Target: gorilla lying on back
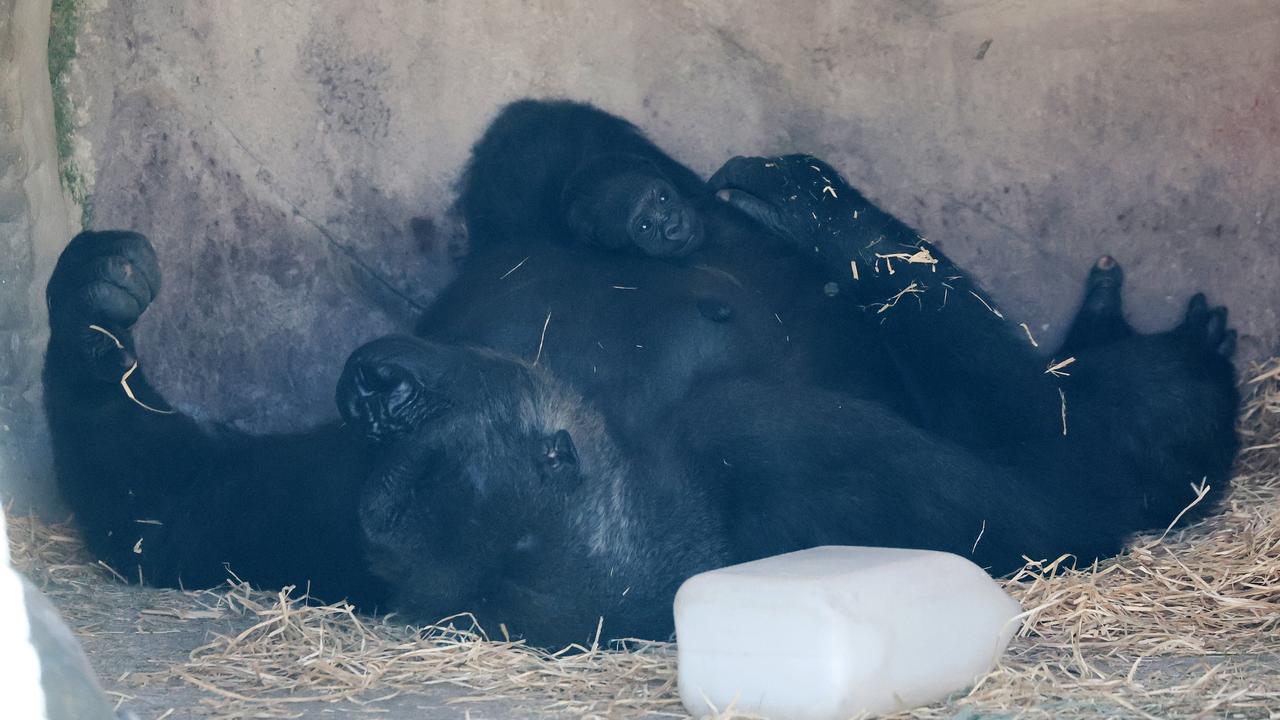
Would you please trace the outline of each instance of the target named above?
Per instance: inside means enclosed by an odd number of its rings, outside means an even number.
[[[345,422],[290,436],[253,436],[201,426],[171,411],[142,375],[130,329],[159,290],[159,267],[147,239],[133,233],[82,233],[65,250],[48,288],[52,332],[45,368],[46,403],[55,441],[58,477],[92,550],[127,576],[186,587],[218,583],[226,566],[262,586],[310,583],[321,598],[345,596],[426,622],[464,610],[544,646],[588,639],[603,616],[606,637],[666,637],[672,627],[670,601],[680,581],[701,570],[819,544],[889,545],[950,550],[1002,574],[1031,558],[1073,553],[1085,562],[1117,552],[1130,532],[1166,525],[1194,496],[1189,486],[1203,482],[1221,492],[1236,448],[1232,337],[1224,311],[1193,297],[1181,326],[1157,335],[1137,335],[1121,318],[1119,266],[1104,261],[1090,276],[1085,305],[1070,333],[1074,363],[1046,373],[1052,359],[1037,355],[965,274],[908,228],[874,207],[825,164],[808,156],[732,160],[712,181],[732,202],[704,216],[710,243],[783,236],[803,251],[765,259],[832,304],[826,336],[852,332],[893,359],[888,367],[851,355],[812,361],[845,346],[787,325],[814,302],[712,264],[675,263],[552,243],[518,246],[484,242],[419,328],[425,338],[385,337],[355,351],[341,374],[336,399]],[[902,397],[878,398],[839,376],[881,377]],[[709,297],[728,309],[710,316],[700,308]],[[817,290],[827,281],[841,285],[833,299]]]
[[[702,222],[690,203],[705,192],[701,178],[656,147],[630,123],[586,105],[569,101],[521,100],[504,107],[475,147],[462,181],[462,191],[455,208],[465,220],[473,248],[483,244],[544,238],[658,257],[681,257],[698,248],[703,240]]]

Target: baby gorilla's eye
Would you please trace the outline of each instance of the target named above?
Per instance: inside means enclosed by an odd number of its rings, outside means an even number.
[[[647,232],[651,226],[649,222],[642,222],[638,225],[640,232]]]
[[[667,194],[663,193],[659,193],[658,197],[659,203],[665,203],[669,200]]]

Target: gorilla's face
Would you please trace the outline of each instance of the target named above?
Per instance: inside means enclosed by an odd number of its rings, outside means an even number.
[[[625,156],[608,156],[576,175],[566,192],[566,220],[574,236],[585,243],[614,250],[629,250],[653,257],[682,257],[701,247],[705,236],[703,221],[692,205],[656,167],[646,161]]]
[[[379,463],[364,490],[359,515],[372,568],[394,588],[396,609],[416,622],[432,622],[457,613],[473,613],[491,635],[503,628],[534,643],[589,635],[595,626],[567,627],[576,618],[596,618],[584,592],[582,609],[565,602],[564,587],[576,585],[592,563],[575,519],[590,505],[587,479],[599,459],[579,452],[574,435],[581,432],[589,442],[582,448],[591,454],[599,428],[582,419],[580,404],[539,372],[517,361],[482,351],[439,345],[406,336],[379,339],[357,350],[348,361],[338,388],[338,404],[348,425],[372,438]]]
[[[630,211],[626,216],[623,231],[633,245],[648,255],[656,257],[681,257],[697,249],[703,241],[704,229],[700,217],[671,184],[663,178],[619,178],[615,181],[620,191],[630,198]]]

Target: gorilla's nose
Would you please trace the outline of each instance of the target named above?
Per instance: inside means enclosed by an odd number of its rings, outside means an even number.
[[[681,239],[686,235],[684,217],[683,213],[672,213],[666,220],[662,230],[665,238],[670,240]]]

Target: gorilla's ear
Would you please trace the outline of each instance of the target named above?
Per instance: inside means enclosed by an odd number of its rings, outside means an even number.
[[[546,440],[545,449],[545,457],[549,467],[554,471],[559,472],[576,468],[578,461],[577,452],[570,434],[567,430],[562,429],[557,431]]]
[[[566,185],[566,193],[562,196],[561,209],[562,221],[565,228],[578,240],[588,244],[598,244],[598,240],[595,236],[599,222],[595,217],[592,209],[594,205],[590,199],[572,185]]]

